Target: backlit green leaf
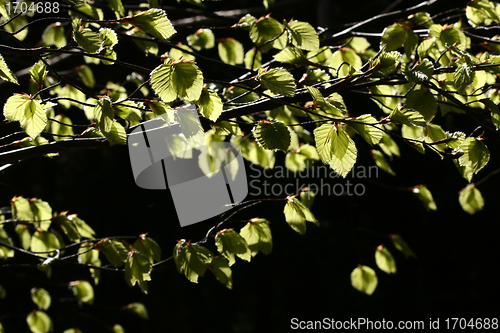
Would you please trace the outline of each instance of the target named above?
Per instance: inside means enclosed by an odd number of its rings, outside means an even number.
[[[287,27],[290,34],[292,44],[300,49],[314,52],[319,50],[319,39],[317,34],[315,30],[309,23],[297,21],[293,21],[288,23]]]
[[[174,249],[173,254],[177,269],[180,273],[185,275],[188,279],[190,281],[194,283],[198,283],[198,277],[203,276],[210,263],[212,262],[213,256],[212,252],[203,246],[196,244],[191,244],[191,242],[183,240],[178,241],[178,242]]]
[[[68,138],[69,137],[74,135],[72,124],[72,122],[70,118],[62,114],[60,114],[55,117],[54,116],[55,121],[51,121],[50,126],[51,124],[51,131],[54,135],[54,140],[57,141],[63,140]]]
[[[120,267],[125,260],[127,260],[128,255],[129,251],[124,245],[123,243],[115,240],[106,239],[99,242],[94,247],[101,252],[103,252],[106,257],[111,264],[115,267]]]
[[[215,239],[218,251],[226,258],[229,260],[229,265],[233,265],[235,262],[235,255],[244,260],[249,261],[251,260],[251,252],[245,240],[242,236],[231,229],[225,229],[217,232]]]
[[[343,77],[349,74],[350,69],[345,63],[349,64],[355,69],[360,69],[363,64],[361,59],[352,49],[343,48],[333,53],[333,55],[329,61],[329,66],[338,71],[337,76],[339,77]]]
[[[371,145],[378,144],[382,138],[384,132],[380,128],[380,126],[372,125],[367,124],[376,124],[377,120],[368,114],[360,116],[353,120],[356,122],[349,123],[349,126],[355,129],[357,133]]]
[[[220,40],[219,39],[218,48],[218,52],[220,57],[223,62],[231,65],[242,64],[244,60],[244,52],[243,45],[239,42],[233,38],[225,38]]]
[[[345,177],[355,164],[357,156],[357,149],[354,143],[348,134],[342,128],[338,128],[334,125],[330,124],[323,124],[323,125],[315,129],[314,133],[316,144],[316,148],[321,159],[325,164],[327,163],[339,174],[343,177]]]
[[[484,204],[484,200],[482,196],[480,191],[473,185],[475,184],[470,184],[461,190],[459,196],[459,202],[463,210],[472,215],[479,211],[483,210]]]
[[[19,121],[22,128],[32,139],[35,139],[44,129],[47,123],[47,118],[46,114],[38,100],[32,99],[32,97],[28,95],[15,94],[7,100],[4,106],[4,115],[7,120]]]
[[[145,320],[149,320],[149,315],[147,309],[143,303],[142,303],[134,302],[136,303],[131,303],[124,307],[123,309],[128,311],[132,313]]]
[[[6,260],[6,259],[14,257],[15,253],[14,249],[4,246],[0,246],[0,259],[2,259]],[[4,226],[0,226],[0,242],[11,246],[15,246],[12,240],[3,227]]]
[[[215,45],[215,38],[213,32],[209,29],[198,29],[195,33],[188,36],[187,39],[188,44],[194,49],[198,51],[202,50],[203,49],[210,49],[214,47]]]
[[[121,124],[117,122],[113,122],[111,128],[112,129],[108,132],[103,131],[103,135],[107,138],[110,145],[120,144],[124,146],[127,142],[127,138],[126,133],[124,128]]]
[[[459,65],[455,71],[453,77],[455,85],[459,93],[465,93],[465,89],[470,85],[473,83],[474,79],[475,73],[470,65],[465,62],[460,64]]]
[[[101,46],[102,41],[99,33],[94,32],[88,28],[84,28],[81,24],[81,20],[76,18],[72,21],[73,33],[73,38],[77,43],[80,46],[87,52],[93,54],[98,52]]]
[[[259,68],[259,74],[257,78],[263,85],[269,89],[275,94],[280,94],[286,96],[293,97],[295,93],[295,81],[293,77],[289,72],[282,68],[274,68],[266,71]]]
[[[152,270],[152,263],[143,253],[132,250],[128,255],[127,260],[125,264],[125,279],[128,285],[132,287],[137,283],[142,290],[146,295],[148,292],[148,288],[147,281],[151,280],[150,274]]]
[[[43,43],[48,46],[54,45],[58,48],[64,47],[67,44],[65,35],[64,28],[60,22],[56,22],[51,24],[47,26],[43,32],[42,37]]]
[[[256,218],[252,218],[240,231],[240,235],[245,239],[247,244],[250,249],[252,257],[256,256],[259,251],[267,255],[271,253],[272,251],[273,244],[271,231],[269,227],[269,223],[266,219]]]
[[[424,118],[422,114],[415,110],[406,108],[402,108],[399,106],[394,108],[389,117],[392,120],[398,123],[407,125],[408,126],[413,126],[426,127],[427,123]]]
[[[270,122],[266,120],[261,120],[252,130],[254,136],[262,147],[266,149],[275,150],[280,150],[287,151],[290,144],[291,137],[289,132],[286,126],[283,122],[275,120]]]
[[[381,245],[376,249],[375,256],[376,263],[378,267],[378,268],[385,272],[389,274],[394,273],[396,273],[396,263],[393,256],[392,255],[388,249],[382,245]]]
[[[255,70],[261,66],[262,64],[262,55],[260,51],[255,48],[251,48],[245,55],[244,61],[246,69],[250,69]]]
[[[427,59],[423,59],[411,69],[405,64],[403,66],[403,73],[406,77],[409,82],[424,82],[430,80],[434,71],[434,68],[431,62]]]
[[[198,104],[200,113],[206,118],[210,119],[211,121],[216,122],[223,110],[223,105],[221,99],[215,91],[207,88],[208,89],[203,89],[199,101],[196,103]]]
[[[142,234],[133,244],[133,248],[148,257],[151,263],[154,263],[154,261],[161,261],[161,249],[156,242],[151,238],[146,236],[146,234]]]
[[[368,295],[372,295],[376,288],[378,284],[378,280],[375,272],[371,267],[360,265],[352,271],[351,276],[351,283],[354,288]]]
[[[384,155],[380,151],[376,150],[371,150],[371,154],[377,166],[386,172],[394,176],[396,175],[395,173],[390,166],[389,162],[387,160]]]
[[[216,277],[222,284],[226,285],[228,289],[232,289],[232,271],[228,264],[228,262],[224,257],[218,256],[217,255],[211,262],[209,267]]]
[[[35,310],[29,313],[26,320],[29,328],[33,333],[47,333],[53,331],[53,323],[51,319],[45,312]]]
[[[283,49],[286,45],[288,40],[287,35],[284,31],[284,26],[280,23],[274,19],[270,17],[261,17],[251,26],[250,31],[250,37],[257,47],[263,51],[261,52],[266,52],[272,48]]]
[[[422,185],[418,185],[412,188],[412,192],[417,196],[422,203],[426,209],[427,211],[432,210],[437,210],[437,207],[431,193],[426,186]]]
[[[69,283],[69,287],[77,298],[79,304],[82,305],[82,303],[91,304],[89,305],[93,304],[94,298],[94,291],[92,285],[87,281],[81,280],[77,280],[79,281],[74,281]]]
[[[31,251],[36,252],[46,252],[53,251],[62,247],[60,242],[56,235],[48,231],[36,230],[31,239]],[[41,253],[46,256],[55,254],[55,251],[50,253]]]
[[[472,168],[473,172],[477,174],[479,171],[487,165],[490,159],[490,154],[489,150],[485,144],[480,140],[476,138],[472,137],[467,137],[462,144],[458,149],[463,151],[465,153],[459,158],[459,162],[461,166],[469,166]]]
[[[412,257],[417,258],[416,254],[413,251],[408,245],[401,237],[401,236],[396,234],[392,234],[391,233],[390,238],[396,248],[404,254],[405,258]]]
[[[164,10],[156,8],[152,8],[142,12],[133,16],[124,17],[120,21],[130,24],[150,34],[155,37],[165,40],[172,36],[176,31],[168,19]]]
[[[19,84],[15,75],[10,69],[5,62],[2,55],[0,55],[0,78],[7,81],[17,84]]]
[[[301,235],[305,234],[306,230],[306,221],[312,222],[318,224],[318,222],[314,216],[307,207],[304,206],[299,200],[292,196],[287,198],[287,201],[284,208],[284,213],[287,223],[291,226],[293,230],[297,231]]]
[[[406,108],[413,109],[419,112],[425,119],[428,124],[434,117],[437,111],[437,103],[436,99],[430,91],[422,89],[411,91],[407,96],[405,106]]]

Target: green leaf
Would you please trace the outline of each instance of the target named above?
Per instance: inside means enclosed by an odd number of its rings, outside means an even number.
[[[459,93],[464,94],[467,87],[473,83],[474,79],[475,73],[470,65],[465,62],[460,64],[459,64],[453,75],[454,83],[456,88]]]
[[[94,246],[93,243],[89,243],[85,242],[86,243],[82,243],[78,251],[79,255],[78,256],[78,261],[79,263],[84,265],[88,264],[100,266],[99,251],[94,249],[93,250]]]
[[[345,63],[349,64],[355,69],[360,69],[363,65],[361,58],[352,50],[347,48],[343,48],[333,53],[333,55],[330,59],[328,65],[334,68],[335,70],[338,77],[343,77],[349,75],[351,69]]]
[[[361,116],[354,119],[356,122],[349,123],[349,126],[355,129],[357,133],[371,145],[377,144],[381,141],[384,132],[381,130],[380,126],[366,125],[369,124],[376,124],[377,120],[370,115],[366,114]]]
[[[120,144],[124,146],[127,142],[127,138],[126,133],[124,128],[121,124],[117,122],[113,122],[111,128],[112,129],[108,132],[103,131],[103,134],[107,139],[110,145]]]
[[[33,333],[47,333],[53,331],[53,323],[51,319],[45,312],[35,310],[29,313],[26,320],[29,328]]]
[[[397,69],[400,62],[401,57],[402,57],[401,53],[394,51],[390,52],[382,52],[380,55],[379,60],[379,64],[377,64],[377,73],[379,73],[383,76],[385,76],[392,73],[393,72]]]
[[[93,31],[87,28],[84,28],[82,24],[80,19],[76,18],[72,20],[73,34],[73,38],[77,43],[80,46],[87,52],[91,54],[97,53],[101,47],[102,40],[100,34]]]
[[[113,127],[114,113],[111,100],[108,96],[100,99],[96,102],[96,105],[93,112],[94,118],[97,123],[98,128],[104,133],[107,132],[111,132]]]
[[[48,46],[54,45],[58,48],[64,47],[67,43],[65,35],[64,28],[60,22],[56,22],[51,24],[46,27],[42,34],[42,39],[44,44]]]
[[[408,126],[403,124],[401,129],[402,133],[402,136],[407,139],[411,139],[421,141],[419,142],[407,140],[406,141],[407,143],[414,148],[421,154],[425,154],[425,149],[422,143],[424,136],[423,129],[419,127],[412,126]]]
[[[431,49],[435,44],[435,38],[427,38],[429,39],[425,39],[417,48],[417,52],[420,59],[424,59],[427,55],[428,57],[429,52]]]
[[[500,129],[500,111],[497,105],[492,100],[488,99],[484,99],[480,101],[490,110],[491,114],[491,119],[497,130]]]
[[[255,70],[261,66],[262,64],[262,54],[259,49],[258,51],[256,48],[251,48],[245,55],[244,61],[246,69],[250,69]]]
[[[9,19],[9,14],[5,6],[5,0],[0,0],[0,15],[4,17],[5,19]]]
[[[108,260],[113,266],[117,268],[121,266],[124,261],[127,260],[129,251],[124,245],[123,243],[115,240],[106,239],[100,241],[95,245],[95,249],[99,251],[104,253],[104,254]]]
[[[406,108],[413,109],[419,112],[425,119],[428,124],[434,117],[437,111],[437,103],[436,99],[431,92],[423,89],[411,91],[407,96],[405,106]]]
[[[187,45],[181,44],[183,43],[178,43],[175,48],[173,46],[170,50],[169,53],[169,57],[174,60],[178,60],[181,59],[190,60],[194,61],[196,58],[195,56],[187,52],[193,52],[193,50]]]
[[[128,285],[132,287],[137,283],[142,290],[146,294],[148,293],[148,289],[147,282],[151,280],[150,274],[152,270],[152,264],[150,260],[143,254],[139,252],[133,250],[128,254],[128,258],[125,264],[125,279]]]
[[[93,304],[94,298],[94,291],[92,285],[87,281],[81,280],[77,280],[79,281],[74,281],[69,283],[68,287],[72,290],[73,294],[77,297],[78,302],[80,306],[84,303],[91,305]]]
[[[128,311],[145,320],[149,320],[149,315],[147,309],[143,303],[134,302],[129,304],[123,308],[123,309]]]
[[[50,126],[51,124],[51,132],[56,135],[54,135],[54,140],[57,141],[68,139],[69,136],[73,136],[74,134],[72,124],[73,126],[71,119],[63,114],[60,114],[55,117],[54,116],[55,121],[51,121]]]
[[[390,165],[385,157],[380,151],[376,150],[371,150],[371,154],[377,166],[386,172],[394,176],[396,175],[395,173],[390,166]]]
[[[413,109],[403,108],[399,106],[394,108],[392,112],[390,113],[389,118],[395,122],[409,126],[427,127],[427,123],[425,119],[422,114],[417,111]]]
[[[125,333],[125,331],[121,325],[117,324],[115,324],[112,329],[112,332],[115,333]]]
[[[284,212],[285,218],[290,227],[301,235],[305,234],[306,230],[306,221],[312,222],[318,224],[318,222],[308,208],[303,205],[300,201],[293,196],[288,197],[284,208]]]
[[[434,68],[431,62],[427,59],[423,59],[411,69],[405,64],[403,64],[403,73],[406,77],[409,82],[425,82],[430,80],[434,71]]]
[[[228,264],[227,260],[223,257],[217,256],[211,261],[210,266],[209,266],[212,271],[216,277],[222,284],[226,285],[228,289],[232,289],[232,271]]]
[[[344,117],[344,109],[340,107],[341,106],[337,103],[330,103],[330,98],[329,101],[325,100],[325,99],[322,94],[317,88],[313,87],[306,86],[306,88],[313,98],[315,103],[319,106],[320,106],[321,110],[327,113],[328,116],[332,115],[338,117]]]
[[[161,261],[161,249],[156,242],[151,238],[146,236],[146,234],[141,234],[137,240],[133,243],[133,248],[138,251],[145,255],[150,261],[152,264],[155,261]]]
[[[6,81],[8,81],[19,85],[17,78],[13,72],[10,69],[5,62],[3,57],[0,53],[0,78]]]
[[[351,283],[354,288],[368,295],[372,295],[376,288],[378,284],[378,280],[375,272],[371,267],[360,265],[352,271],[351,276]]]
[[[410,41],[413,41],[415,34],[406,26],[398,23],[394,23],[394,24],[384,29],[383,34],[381,40],[381,47],[385,47],[384,51],[393,51],[398,49],[404,45],[410,37]],[[411,54],[407,54],[408,58]],[[406,53],[406,47],[405,50]]]
[[[266,87],[271,90],[275,94],[280,94],[286,96],[293,97],[295,93],[295,81],[293,77],[289,72],[282,68],[274,68],[270,70],[265,70],[259,69],[259,73],[256,78]]]
[[[414,257],[416,260],[417,256],[413,251],[408,245],[401,237],[401,236],[396,234],[392,234],[391,233],[390,238],[396,248],[404,254],[405,258]]]
[[[205,135],[203,129],[199,120],[196,113],[189,109],[178,108],[175,112],[176,118],[181,126],[182,132],[192,147],[200,146],[205,145]]]
[[[272,121],[262,120],[252,129],[252,133],[259,143],[264,149],[275,150],[280,150],[287,151],[290,144],[291,138],[290,133],[284,123],[280,121],[274,120]]]
[[[320,44],[318,36],[315,30],[309,23],[305,22],[296,21],[292,21],[287,25],[287,29],[290,34],[292,44],[298,48],[303,50],[315,52],[319,50],[319,46]]]
[[[294,65],[306,65],[310,62],[308,60],[302,51],[298,48],[292,46],[288,46],[290,47],[287,47],[277,54],[273,56],[277,61]]]
[[[14,219],[18,219],[22,221],[33,221],[35,217],[31,208],[28,200],[22,197],[15,197],[11,199],[12,218],[13,217]]]
[[[324,164],[329,163],[334,170],[343,177],[347,175],[356,162],[357,152],[356,146],[344,129],[338,128],[334,125],[330,124],[324,124],[314,130],[317,151]]]
[[[234,28],[241,28],[241,29],[249,31],[251,26],[256,22],[256,18],[249,14],[247,14],[241,18],[237,24],[233,25]]]
[[[218,52],[220,57],[223,62],[231,65],[242,64],[244,60],[244,52],[243,45],[239,42],[233,38],[225,38],[219,40],[218,47]]]
[[[182,239],[176,245],[173,252],[173,256],[179,273],[184,274],[188,279],[190,281],[194,283],[198,283],[198,277],[203,276],[210,263],[212,262],[213,256],[212,252],[203,246],[197,244],[193,244],[189,241]]]
[[[11,248],[6,247],[4,246],[0,246],[0,258],[6,260],[6,259],[14,257],[15,253],[15,251]],[[4,226],[0,226],[0,242],[11,246],[15,246],[12,240],[7,233],[3,227]]]
[[[486,166],[490,159],[490,153],[487,147],[480,139],[472,137],[467,137],[457,150],[463,151],[463,155],[459,158],[459,162],[460,166],[470,166],[476,175],[480,170]]]
[[[168,19],[164,10],[156,8],[152,8],[147,11],[140,12],[140,13],[133,16],[124,17],[119,21],[130,24],[153,36],[158,38],[162,40],[166,40],[177,32],[176,31]]]
[[[299,172],[305,170],[307,166],[306,161],[309,160],[319,160],[319,155],[314,147],[307,144],[303,144],[300,148],[296,150],[292,150],[288,152],[285,158],[285,164],[288,169],[293,172]]]
[[[259,251],[267,255],[271,253],[273,244],[271,231],[269,227],[269,223],[266,219],[256,218],[252,218],[240,231],[240,235],[245,239],[247,244],[250,249],[252,257],[255,257]]]
[[[116,15],[117,19],[118,18],[125,15],[125,10],[124,8],[121,0],[109,0],[109,3],[112,10],[115,11]]]
[[[195,33],[188,36],[187,39],[188,44],[194,49],[198,51],[202,50],[203,49],[210,49],[214,47],[215,45],[215,38],[213,32],[209,29],[198,29]]]
[[[288,39],[287,35],[284,31],[284,26],[276,20],[270,17],[261,17],[251,26],[250,31],[250,37],[255,44],[262,52],[266,52],[272,48],[282,49],[286,46]]]
[[[231,229],[225,229],[217,232],[215,239],[218,251],[226,258],[229,260],[229,266],[233,265],[235,262],[235,255],[244,260],[249,261],[251,260],[251,252],[245,240],[242,236]]]
[[[472,215],[479,211],[483,210],[484,204],[484,200],[482,196],[480,191],[476,188],[474,184],[470,184],[462,189],[459,193],[459,202],[463,210]]]
[[[199,101],[197,103],[200,112],[204,117],[209,119],[215,123],[221,114],[222,114],[223,108],[222,100],[214,90],[206,88],[205,87],[202,91]]]
[[[22,128],[32,139],[35,139],[44,129],[47,123],[47,117],[39,101],[32,99],[32,97],[28,95],[15,94],[7,100],[4,106],[4,115],[7,120],[19,121]]]
[[[427,211],[432,210],[437,210],[437,207],[431,193],[426,186],[422,185],[417,185],[411,189],[413,193],[417,196],[424,206],[425,207]]]
[[[31,245],[30,243],[31,251],[36,252],[44,252],[54,251],[62,247],[60,242],[56,235],[48,231],[36,230],[31,239]],[[43,253],[43,255],[51,255],[56,253],[52,252],[48,254],[47,253]]]
[[[162,99],[166,103],[173,101],[178,96],[188,101],[195,101],[199,99],[202,91],[203,81],[203,75],[199,68],[192,62],[186,60],[172,61],[168,59],[161,65],[151,72],[151,84],[153,89]]]
[[[19,224],[15,226],[15,231],[18,235],[21,243],[21,245],[24,250],[28,250],[30,248],[31,236],[27,225]]]
[[[398,156],[400,156],[400,152],[399,148],[397,144],[389,135],[384,133],[384,134],[380,143],[379,142],[379,146],[385,154],[392,158],[393,155]]]
[[[388,249],[382,245],[381,245],[377,247],[375,254],[375,258],[378,268],[385,272],[389,274],[394,273],[396,273],[396,263],[393,256],[392,255]]]

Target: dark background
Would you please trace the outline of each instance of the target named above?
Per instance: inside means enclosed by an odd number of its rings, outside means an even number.
[[[138,288],[128,288],[122,274],[103,271],[101,281],[95,288],[95,305],[79,307],[67,286],[68,281],[91,278],[87,271],[77,266],[59,263],[53,266],[53,277],[49,280],[33,267],[1,267],[0,282],[7,290],[7,298],[0,301],[0,316],[7,332],[26,332],[25,315],[35,308],[28,293],[32,286],[43,287],[51,292],[53,303],[47,313],[53,318],[56,333],[70,327],[78,327],[84,332],[102,332],[119,322],[127,332],[281,332],[289,330],[291,317],[306,320],[365,318],[373,320],[423,320],[441,318],[442,326],[446,317],[499,318],[498,249],[498,174],[479,186],[486,202],[484,210],[472,216],[463,211],[458,202],[458,191],[468,185],[450,162],[429,151],[422,156],[402,141],[398,141],[402,157],[392,161],[397,178],[381,173],[377,179],[350,179],[355,183],[363,183],[366,187],[365,196],[318,196],[312,210],[322,226],[308,225],[307,234],[301,237],[287,225],[282,214],[284,203],[265,203],[240,212],[229,225],[238,229],[245,224],[238,221],[262,216],[270,220],[274,243],[273,252],[267,256],[259,254],[249,263],[240,260],[232,267],[234,286],[232,291],[220,284],[209,271],[194,285],[177,272],[174,262],[170,261],[153,272],[148,295],[142,294]],[[177,239],[200,240],[214,223],[213,219],[180,229],[169,191],[142,190],[135,185],[131,171],[127,146],[104,149],[69,151],[56,158],[35,158],[15,165],[0,173],[0,200],[7,207],[12,196],[38,197],[50,203],[54,210],[76,213],[96,230],[98,237],[133,235],[148,232],[164,250],[163,258],[169,257]],[[393,1],[329,1],[303,1],[298,5],[281,8],[272,17],[302,20],[329,26],[332,32],[343,30],[345,23],[363,20],[385,10]],[[358,292],[350,285],[350,273],[359,263],[375,269],[380,282],[372,297]],[[374,257],[375,247],[385,244],[396,258],[398,272],[391,276],[376,268]],[[429,213],[411,192],[393,190],[398,187],[409,187],[425,183],[433,194],[439,211]],[[375,104],[346,91],[343,95],[351,114],[380,113]],[[459,129],[469,133],[475,128],[466,116],[453,114],[434,120],[450,132]],[[401,235],[417,254],[418,259],[407,259],[393,247],[388,237],[392,233]],[[492,154],[491,162],[474,180],[480,180],[498,167],[498,137],[486,140]],[[233,8],[258,6],[259,1],[223,1],[219,3],[207,3],[209,9],[226,10]],[[121,309],[132,302],[143,302],[149,310],[150,320],[144,321]],[[359,152],[357,165],[366,166],[373,165],[367,143],[355,137]],[[236,74],[203,67],[202,59],[199,63],[206,76],[215,79],[227,79]],[[431,10],[432,14],[458,6],[457,2],[441,1]],[[121,81],[127,74],[110,67],[106,80]],[[377,22],[362,31],[380,31],[394,19]],[[229,30],[215,31],[216,36],[234,35],[242,40],[248,37]],[[393,11],[419,3],[414,1],[394,2]],[[16,254],[18,262],[37,263],[23,254]],[[167,11],[170,19],[174,21],[185,16]],[[277,153],[277,165],[283,165],[284,154]],[[160,60],[150,57],[150,68],[156,67]],[[282,183],[295,182],[294,178],[275,180]],[[127,48],[128,57],[139,57]],[[119,58],[126,50],[117,49]],[[211,240],[207,245],[216,252]],[[340,180],[330,179],[331,185]]]

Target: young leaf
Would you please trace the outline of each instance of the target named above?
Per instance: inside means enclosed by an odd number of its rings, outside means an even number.
[[[271,90],[275,94],[280,94],[286,96],[293,97],[295,93],[295,81],[293,77],[289,72],[282,68],[274,68],[270,70],[265,70],[259,69],[259,73],[256,78],[266,87]]]
[[[418,111],[411,109],[399,107],[394,108],[392,112],[390,113],[389,118],[395,122],[406,125],[411,127],[413,126],[426,127],[427,123],[425,119]]]
[[[109,97],[105,97],[99,99],[96,103],[93,113],[94,118],[97,123],[98,128],[103,132],[111,132],[113,127],[114,113],[111,100]]]
[[[347,133],[342,128],[338,128],[334,125],[328,124],[324,124],[316,129],[315,128],[314,133],[317,151],[324,164],[329,163],[334,170],[343,177],[345,177],[355,164],[357,156],[357,149],[354,143]]]
[[[262,55],[260,51],[255,48],[251,48],[245,55],[244,61],[246,69],[250,69],[255,70],[261,66],[262,64]]]
[[[261,17],[251,26],[250,31],[250,37],[255,44],[262,52],[266,52],[272,48],[283,49],[286,45],[288,40],[287,35],[284,31],[284,26],[280,23],[274,19],[270,17]]]
[[[231,269],[228,264],[227,260],[223,257],[217,256],[211,262],[209,266],[209,267],[216,277],[222,284],[226,285],[228,289],[232,289],[232,273]]]
[[[142,290],[146,294],[148,293],[148,289],[147,282],[151,280],[150,274],[152,270],[152,264],[150,260],[143,254],[139,252],[132,250],[128,255],[127,260],[125,264],[125,279],[128,285],[132,287],[137,283]]]
[[[95,247],[98,251],[103,252],[106,257],[111,264],[116,268],[120,267],[123,263],[128,257],[128,249],[124,245],[124,244],[120,242],[115,240],[106,239],[100,241],[96,243]]]
[[[396,175],[394,171],[393,171],[384,155],[380,151],[376,150],[371,150],[371,154],[377,166],[386,172],[394,176]]]
[[[290,133],[284,123],[280,121],[274,120],[270,122],[266,120],[262,120],[252,129],[252,133],[259,143],[264,149],[275,150],[280,150],[287,151],[290,144],[291,138]]]
[[[367,114],[356,118],[354,122],[350,123],[349,126],[355,129],[357,133],[371,145],[378,144],[382,138],[384,133],[379,126],[369,125],[367,124],[376,124],[378,120]]]
[[[127,142],[127,138],[126,133],[124,128],[121,124],[117,122],[113,122],[111,128],[112,129],[108,132],[103,131],[103,134],[107,139],[110,145],[120,144],[124,146]]]
[[[31,235],[28,229],[28,225],[18,224],[15,228],[15,232],[18,234],[22,247],[24,250],[28,250],[30,246],[31,239]]]
[[[198,29],[195,33],[188,36],[187,39],[188,44],[194,49],[198,51],[202,50],[203,49],[210,49],[214,47],[215,45],[215,38],[213,32],[209,29]]]
[[[375,258],[378,268],[385,272],[389,274],[394,273],[396,273],[396,263],[393,256],[392,255],[387,248],[382,245],[381,245],[377,247],[375,254]]]
[[[376,288],[378,284],[378,280],[375,272],[371,267],[360,265],[352,271],[351,276],[351,283],[354,288],[368,295],[372,295]]]
[[[424,82],[430,80],[434,71],[434,68],[431,62],[427,59],[423,59],[411,69],[405,64],[402,68],[403,73],[406,77],[409,82]]]
[[[32,237],[30,247],[31,247],[31,251],[36,252],[45,252],[54,251],[62,247],[60,242],[56,235],[48,231],[36,230]],[[55,251],[50,253],[51,254],[43,253],[43,255],[55,255]]]
[[[472,137],[467,137],[458,149],[463,151],[463,155],[459,158],[459,162],[461,166],[470,166],[473,172],[477,174],[480,170],[486,166],[490,159],[490,154],[489,150],[485,144],[480,140],[476,138]]]
[[[212,252],[203,246],[197,244],[193,244],[189,241],[182,239],[176,245],[173,252],[173,256],[179,273],[184,274],[188,279],[190,281],[194,283],[198,283],[198,277],[203,276],[210,263],[212,262],[213,256]]]
[[[69,137],[74,135],[71,119],[63,114],[60,114],[55,117],[54,116],[55,121],[51,121],[51,131],[54,135],[54,140],[57,141],[63,140],[68,138]]]
[[[290,225],[293,230],[297,231],[301,235],[305,234],[306,230],[306,221],[312,222],[318,225],[318,222],[308,208],[306,207],[298,200],[292,196],[287,198],[287,201],[284,208],[284,213],[286,221]]]
[[[218,250],[225,258],[229,260],[229,266],[233,265],[235,262],[235,255],[246,261],[250,261],[252,256],[248,245],[245,240],[242,236],[231,229],[225,229],[218,232],[215,237],[216,245]]]
[[[40,310],[46,310],[50,307],[51,303],[51,297],[48,291],[42,288],[32,288],[30,292],[31,292],[31,298],[33,302],[37,305]]]
[[[53,323],[50,317],[46,313],[42,311],[38,311],[34,310],[28,314],[26,319],[29,329],[34,333],[47,333],[53,331]]]
[[[128,311],[145,320],[149,320],[149,315],[147,309],[143,303],[133,302],[135,303],[131,303],[121,309]]]
[[[102,40],[100,34],[93,31],[87,28],[83,28],[83,26],[80,19],[76,18],[72,20],[73,34],[73,38],[77,43],[80,46],[87,52],[91,54],[97,53],[101,47]]]
[[[17,78],[15,75],[6,64],[2,55],[0,55],[0,78],[6,81],[8,81],[19,85]]]
[[[244,49],[242,44],[233,38],[224,38],[219,41],[218,46],[218,52],[220,57],[223,62],[231,65],[242,64],[244,60]]]
[[[319,50],[319,39],[317,34],[315,30],[309,23],[305,22],[295,21],[291,21],[287,26],[289,32],[291,37],[292,44],[299,48],[303,50],[315,52]]]
[[[404,253],[405,258],[412,257],[417,258],[416,254],[413,251],[408,245],[401,237],[401,236],[396,234],[392,234],[389,236],[394,246],[400,251]]]
[[[247,244],[250,249],[252,257],[255,257],[259,251],[267,255],[271,253],[273,244],[271,231],[269,227],[269,223],[267,220],[259,218],[252,218],[240,231],[240,235],[245,239]]]
[[[336,73],[338,77],[344,77],[350,73],[350,68],[346,64],[346,63],[350,65],[355,69],[360,69],[363,64],[361,59],[354,51],[350,49],[345,48],[337,51],[332,56],[329,61],[329,66],[339,71]]]
[[[220,115],[222,114],[223,108],[222,100],[214,90],[205,87],[202,91],[200,98],[197,103],[198,104],[200,113],[206,118],[210,119],[211,121],[216,122]]]
[[[470,184],[464,188],[460,191],[459,198],[459,202],[463,210],[472,215],[479,211],[483,210],[484,204],[484,200],[482,196],[480,191],[476,188],[474,184]]]
[[[417,196],[424,206],[425,207],[427,211],[432,210],[437,210],[437,207],[431,193],[426,186],[422,185],[417,185],[411,189],[413,193]]]
[[[42,40],[45,45],[49,46],[53,45],[59,48],[63,47],[67,44],[65,35],[64,28],[60,22],[56,22],[51,24],[46,27],[42,34]]]
[[[418,111],[425,119],[428,124],[434,117],[437,111],[437,103],[436,99],[431,92],[423,89],[411,91],[407,96],[405,107],[411,109]]]
[[[455,71],[453,76],[454,82],[456,88],[459,93],[464,94],[467,87],[473,83],[474,79],[475,73],[469,63],[464,62],[459,65]]]
[[[133,16],[124,17],[119,21],[130,24],[153,36],[158,38],[162,40],[166,40],[177,32],[176,31],[168,19],[164,10],[156,8],[152,8],[147,11],[140,12],[140,13]]]
[[[79,305],[83,305],[81,304],[84,303],[91,305],[93,303],[94,299],[94,291],[92,285],[87,281],[80,280],[78,281],[74,281],[69,283],[68,287],[72,290],[73,293],[77,298]]]
[[[380,61],[376,68],[377,68],[377,73],[379,73],[383,76],[385,76],[392,73],[393,72],[397,69],[400,62],[401,57],[402,57],[401,53],[394,51],[390,52],[382,52],[379,58]]]
[[[384,29],[383,34],[381,40],[381,47],[385,47],[385,51],[392,51],[396,50],[402,46],[406,43],[408,39],[412,40],[415,34],[406,26],[398,23],[394,23],[394,24]],[[407,54],[408,58],[411,54]]]
[[[14,257],[15,253],[15,251],[11,248],[6,247],[4,246],[0,246],[0,258],[6,260],[6,259]],[[13,246],[14,244],[12,240],[3,227],[0,227],[0,242],[8,245]]]
[[[44,129],[47,123],[47,117],[42,106],[38,100],[32,99],[32,97],[28,95],[15,94],[7,100],[4,106],[4,115],[7,120],[19,121],[22,128],[32,139],[35,139]]]
[[[161,249],[156,242],[151,238],[146,236],[146,234],[141,234],[137,240],[133,243],[133,248],[148,257],[151,263],[154,263],[154,261],[161,261]]]
[[[116,12],[115,13],[117,17],[118,18],[125,15],[125,10],[124,8],[121,0],[110,0],[109,3],[112,10]]]
[[[384,133],[383,137],[380,143],[379,142],[379,146],[385,154],[392,158],[393,155],[398,156],[400,156],[400,152],[399,148],[397,144],[389,135]]]

